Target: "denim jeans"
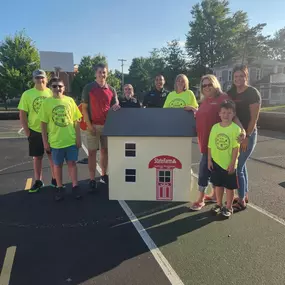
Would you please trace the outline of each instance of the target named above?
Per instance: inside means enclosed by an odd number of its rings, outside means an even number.
[[[246,194],[248,191],[248,176],[246,164],[248,158],[249,158],[253,151],[256,145],[257,141],[257,130],[256,128],[248,139],[248,147],[246,151],[244,153],[241,149],[239,154],[237,170],[238,182],[238,194],[240,199],[244,199]]]
[[[198,179],[199,191],[204,193],[208,185],[210,179],[211,173],[208,168],[208,155],[206,154],[202,154],[202,155],[199,166],[199,175]]]

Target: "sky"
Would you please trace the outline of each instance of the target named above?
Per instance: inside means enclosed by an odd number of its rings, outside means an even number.
[[[72,52],[74,56],[74,63],[78,64],[83,55],[94,55],[101,53],[107,57],[110,69],[121,69],[121,63],[117,60],[122,58],[126,60],[123,72],[127,72],[133,57],[148,56],[150,51],[154,48],[160,48],[173,39],[181,41],[182,46],[185,41],[191,19],[190,13],[192,6],[201,1],[197,0],[87,0],[46,0],[42,1],[30,0],[26,1],[20,0],[10,0],[1,5],[0,30],[0,42],[6,35],[13,35],[17,31],[24,29],[29,36],[34,40],[39,51],[49,51]],[[264,35],[272,35],[279,29],[285,27],[285,0],[229,0],[231,11],[243,10],[247,12],[251,26],[261,23],[268,23],[264,30]]]

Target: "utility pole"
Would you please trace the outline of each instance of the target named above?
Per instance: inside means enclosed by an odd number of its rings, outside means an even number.
[[[118,61],[121,61],[122,73],[122,96],[124,93],[124,89],[123,91],[124,87],[124,71],[123,70],[124,66],[124,62],[128,60],[125,59],[118,59]]]

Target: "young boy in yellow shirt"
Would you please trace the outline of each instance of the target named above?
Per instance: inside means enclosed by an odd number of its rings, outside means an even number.
[[[63,81],[59,79],[56,79],[52,81],[51,85],[53,96],[44,100],[39,114],[41,122],[43,142],[46,151],[51,151],[57,185],[55,193],[55,200],[59,201],[64,199],[64,188],[62,182],[62,168],[64,160],[66,160],[70,177],[72,181],[72,192],[75,198],[77,199],[81,198],[80,191],[78,185],[76,160],[78,160],[78,151],[81,146],[81,142],[79,122],[78,121],[82,116],[74,100],[70,97],[63,94],[65,89]]]
[[[234,190],[238,188],[236,169],[238,164],[239,146],[238,138],[241,132],[241,128],[232,121],[235,115],[235,104],[231,101],[227,101],[221,104],[219,115],[221,119],[221,122],[214,125],[211,130],[208,145],[208,167],[211,172],[211,178],[210,180],[215,187],[217,203],[211,210],[216,214],[221,214],[229,219],[233,212],[232,206],[234,197]],[[226,188],[226,207],[223,207],[222,203],[224,191]]]

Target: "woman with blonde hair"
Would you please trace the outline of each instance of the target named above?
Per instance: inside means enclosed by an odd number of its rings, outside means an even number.
[[[199,196],[196,202],[194,202],[190,208],[191,209],[196,211],[200,210],[205,206],[205,202],[216,202],[215,194],[213,190],[210,196],[205,195],[205,191],[209,183],[211,173],[208,167],[208,141],[210,133],[212,126],[219,122],[220,122],[219,112],[221,103],[222,103],[230,99],[227,94],[223,93],[221,86],[218,80],[215,76],[211,74],[207,74],[202,77],[200,83],[201,100],[201,104],[199,108],[196,113],[196,126],[198,138],[198,143],[200,151],[202,155],[199,166],[199,175],[198,180],[199,192]],[[234,122],[241,126],[241,125],[237,117],[235,117]],[[245,135],[243,133],[242,137]]]
[[[188,111],[194,111],[198,108],[198,104],[196,98],[194,94],[190,89],[189,91],[189,81],[186,75],[182,74],[180,74],[176,77],[174,87],[174,91],[173,91],[169,93],[165,102],[163,108],[183,108]]]

